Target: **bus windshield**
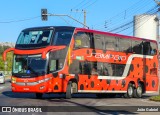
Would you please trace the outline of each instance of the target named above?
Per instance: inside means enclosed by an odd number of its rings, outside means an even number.
[[[41,58],[41,55],[35,55],[29,56],[25,55],[25,56],[16,55],[14,56],[13,69],[13,74],[26,76],[35,76],[44,75],[46,73],[47,69],[47,61]]]

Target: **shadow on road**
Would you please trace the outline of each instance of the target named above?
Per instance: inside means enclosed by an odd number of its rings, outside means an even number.
[[[136,108],[127,106],[111,106],[106,103],[106,106],[87,106],[87,101],[90,102],[86,99],[93,99],[97,100],[100,99],[96,97],[96,94],[75,94],[73,95],[73,99],[65,99],[65,94],[44,94],[43,99],[36,99],[37,100],[41,101],[41,103],[47,103],[51,104],[52,103],[57,103],[56,107],[55,104],[53,105],[55,106],[53,110],[52,108],[52,112],[93,112],[100,115],[109,114],[137,114],[135,110],[137,110],[137,106]],[[11,98],[22,99],[30,99],[34,101],[35,99],[36,97],[34,93],[14,93],[11,91],[6,91],[2,92],[3,95]],[[85,101],[86,100],[85,104],[81,104],[81,101]],[[143,96],[144,99],[149,97],[148,94],[147,96]],[[115,98],[120,98],[122,97],[117,95]],[[124,100],[125,102],[125,98],[122,98],[122,102]],[[50,105],[45,105],[48,106],[49,109]],[[110,99],[108,98],[102,98],[105,99]],[[42,105],[38,105],[36,106],[40,106]],[[97,105],[96,103],[95,105]]]
[[[8,97],[15,98],[31,98],[35,99],[36,98],[35,93],[17,93],[10,91],[3,91],[0,93]],[[73,94],[72,97],[75,98],[79,98],[80,99],[81,98],[86,99],[84,98],[89,99],[87,98],[96,99],[104,99],[107,98],[105,99],[110,98],[120,98],[124,96],[118,95],[117,95],[113,97],[103,97],[105,96],[101,97],[97,97],[96,94]],[[65,98],[65,94],[63,93],[61,94],[45,94],[43,95],[43,99],[59,99],[63,98],[64,99]]]
[[[35,93],[15,93],[11,91],[3,91],[0,93],[8,97],[15,98],[27,98],[34,99],[36,98]],[[113,96],[107,96],[97,97],[97,95],[95,94],[73,94],[72,97],[76,99],[76,98],[81,99],[81,98],[86,99],[84,98],[89,99],[87,98],[96,99],[101,99],[116,98],[120,98],[125,99],[127,98],[123,98],[123,95],[118,95],[111,97]],[[65,94],[63,93],[61,94],[45,94],[43,95],[43,99],[63,99],[65,98]],[[141,98],[144,99],[146,99],[150,97],[150,95],[145,95]]]
[[[55,107],[54,112],[93,112],[100,115],[104,115],[108,114],[112,115],[113,113],[113,115],[124,114],[138,114],[134,112],[137,110],[137,107],[127,107],[126,109],[126,106],[108,106],[110,105],[104,106],[88,106],[84,104],[81,104],[77,102],[71,100],[65,99],[61,99],[61,101],[65,102],[69,104],[73,105],[75,106],[59,106],[57,107],[59,108]],[[53,102],[53,104],[56,100],[56,102],[60,100],[47,99],[49,102]]]
[[[46,111],[57,112],[93,112],[100,115],[109,114],[137,114],[131,111],[133,111],[132,108],[127,109],[122,106],[108,106],[110,105],[104,106],[86,106],[86,104],[82,104],[78,102],[76,102],[75,98],[82,99],[84,101],[83,99],[89,99],[87,98],[96,99],[100,99],[95,97],[97,96],[94,94],[75,94],[73,99],[63,99],[65,98],[65,94],[45,94],[43,99],[38,99],[43,102],[43,101],[51,103],[58,103],[61,105],[59,106],[54,106],[54,108],[50,106],[48,106]],[[21,98],[26,99],[34,99],[36,98],[34,93],[14,93],[11,91],[6,91],[2,92],[2,94],[8,97],[13,98]],[[39,106],[41,105],[36,105]]]

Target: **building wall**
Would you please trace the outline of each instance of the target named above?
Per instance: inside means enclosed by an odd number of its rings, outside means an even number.
[[[158,36],[158,31],[159,33],[158,28],[159,30],[158,24],[157,15],[149,15],[143,14],[145,15],[138,15],[134,17],[134,36],[137,37],[149,39],[151,40],[155,40],[159,41]]]

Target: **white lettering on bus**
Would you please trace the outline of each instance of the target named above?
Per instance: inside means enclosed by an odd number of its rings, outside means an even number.
[[[126,56],[115,55],[111,54],[108,54],[104,55],[106,54],[96,53],[91,53],[91,55],[86,57],[90,57],[94,56],[96,58],[105,59],[109,59],[120,60],[124,60],[122,61],[126,60]]]

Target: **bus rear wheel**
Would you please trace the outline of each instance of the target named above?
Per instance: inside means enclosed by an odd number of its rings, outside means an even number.
[[[140,83],[137,88],[134,89],[134,97],[137,98],[141,98],[142,97],[143,89],[142,85]]]
[[[123,97],[128,98],[132,98],[134,94],[134,91],[133,84],[131,83],[128,84],[127,93],[123,95],[125,96]]]
[[[42,99],[43,93],[36,93],[36,98],[38,99]]]

